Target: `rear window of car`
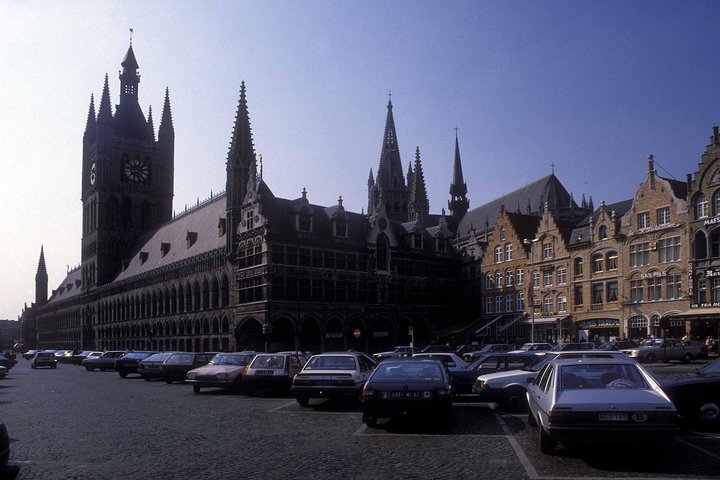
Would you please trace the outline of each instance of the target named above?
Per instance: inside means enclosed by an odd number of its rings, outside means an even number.
[[[250,362],[254,356],[252,355],[243,355],[221,354],[216,354],[212,359],[210,363],[217,365],[233,365],[244,366],[250,363]]]
[[[152,354],[145,352],[131,352],[126,354],[125,354],[123,358],[130,359],[138,360],[146,358],[150,356]]]
[[[194,359],[194,354],[173,354],[167,359],[166,364],[192,364]]]
[[[150,356],[143,360],[143,361],[152,362],[156,362],[158,361],[163,362],[169,357],[173,354],[171,353],[159,353]]]
[[[285,355],[257,355],[250,366],[253,368],[266,368],[279,369],[285,366]]]
[[[408,362],[404,363],[390,363],[392,364],[381,363],[375,370],[372,377],[373,380],[421,380],[443,380],[443,374],[440,365],[434,362]]]
[[[312,357],[305,367],[306,370],[353,370],[357,369],[354,357],[348,356],[331,356],[318,356]]]
[[[649,386],[635,364],[606,364],[592,363],[590,364],[583,364],[561,365],[559,373],[562,390],[581,389],[647,389]]]
[[[36,354],[36,358],[45,357],[54,357],[54,353],[50,352],[39,352]]]

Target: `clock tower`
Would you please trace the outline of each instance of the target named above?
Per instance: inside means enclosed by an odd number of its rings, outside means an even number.
[[[151,107],[146,118],[138,102],[139,68],[131,43],[121,64],[120,78],[120,100],[113,111],[111,106],[108,79],[106,75],[97,115],[92,95],[83,140],[81,197],[83,205],[82,246],[82,284],[84,289],[91,290],[114,279],[131,256],[136,239],[172,219],[174,155],[174,132],[168,92],[166,88],[162,116],[156,141]]]

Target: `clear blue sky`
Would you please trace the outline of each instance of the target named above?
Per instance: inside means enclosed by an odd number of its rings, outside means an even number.
[[[592,195],[595,205],[631,198],[647,171],[647,155],[653,152],[661,174],[684,180],[687,173],[694,173],[713,127],[720,122],[720,58],[717,53],[720,10],[716,1],[334,1],[89,2],[0,0],[0,160],[1,242],[4,249],[0,318],[17,319],[24,303],[34,301],[34,280],[40,248],[44,244],[51,289],[58,287],[67,269],[80,263],[81,215],[80,189],[81,143],[91,93],[100,96],[105,73],[109,73],[112,103],[118,103],[120,63],[128,46],[130,26],[134,29],[133,45],[142,75],[139,92],[144,111],[151,104],[158,125],[165,88],[169,87],[176,135],[175,210],[179,210],[224,188],[226,156],[242,79],[246,83],[256,151],[264,156],[264,178],[278,197],[297,198],[306,187],[311,203],[333,205],[342,194],[345,207],[356,212],[366,207],[368,172],[377,169],[386,112],[387,92],[391,90],[402,160],[405,168],[419,145],[432,212],[447,206],[457,125],[471,209],[549,173],[553,162],[557,176],[578,201],[583,193]]]

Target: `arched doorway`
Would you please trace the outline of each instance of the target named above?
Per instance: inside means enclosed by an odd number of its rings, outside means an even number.
[[[300,350],[318,353],[322,351],[322,342],[319,324],[314,318],[306,318],[302,323],[300,331]]]
[[[263,334],[262,325],[259,321],[253,318],[249,318],[239,324],[234,333],[236,344],[237,351],[249,350],[258,351],[265,351],[265,343]]]
[[[342,351],[346,349],[345,347],[342,323],[339,318],[330,318],[327,323],[324,336],[324,351]]]
[[[370,352],[379,352],[391,350],[394,345],[394,328],[392,322],[386,318],[374,319],[372,326],[372,337],[368,339],[369,341],[369,348]]]
[[[291,321],[288,317],[281,317],[272,321],[272,330],[269,341],[268,350],[274,352],[296,350],[295,333],[295,329]]]

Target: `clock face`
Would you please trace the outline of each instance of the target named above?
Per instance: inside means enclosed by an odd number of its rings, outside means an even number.
[[[89,181],[91,186],[95,185],[96,179],[96,167],[95,163],[92,163],[91,168],[90,166]]]
[[[126,162],[124,168],[124,173],[127,179],[132,182],[136,183],[140,183],[146,181],[149,175],[149,168],[147,164],[141,160],[137,159],[133,159]]]

